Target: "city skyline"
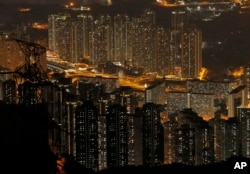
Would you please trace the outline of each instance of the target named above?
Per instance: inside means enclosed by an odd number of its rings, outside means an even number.
[[[235,160],[243,159],[247,164],[250,157],[250,85],[250,65],[247,64],[249,55],[247,40],[249,25],[244,23],[250,13],[241,9],[231,10],[223,6],[223,14],[213,13],[212,17],[203,10],[202,16],[196,13],[189,16],[189,24],[198,24],[194,27],[186,27],[184,8],[169,9],[152,6],[153,9],[138,13],[134,11],[130,18],[127,14],[119,15],[115,9],[103,7],[91,8],[95,14],[101,14],[99,10],[112,13],[112,19],[108,14],[94,17],[88,13],[83,13],[75,18],[70,16],[75,8],[63,10],[66,14],[52,13],[48,16],[48,33],[39,34],[45,29],[32,28],[33,24],[38,22],[36,16],[43,10],[34,12],[32,8],[18,8],[17,16],[13,28],[4,30],[0,35],[0,63],[1,67],[0,82],[0,110],[2,114],[1,120],[1,137],[5,140],[3,146],[6,163],[12,162],[13,157],[27,155],[33,167],[37,162],[54,174],[59,174],[54,169],[64,168],[66,174],[70,174],[80,170],[84,173],[107,172],[118,169],[130,171],[134,169],[152,172],[159,171],[168,171],[169,166],[192,170],[209,168],[216,165],[230,171],[237,169]],[[203,66],[207,66],[229,74],[218,79],[197,79],[203,56],[205,58]],[[33,173],[30,166],[25,165],[26,160],[20,160],[17,165],[21,172]],[[147,70],[142,74],[131,74],[132,65],[142,66]],[[61,57],[46,55],[47,47],[56,51]],[[234,16],[241,20],[231,19],[239,25],[225,23]],[[7,20],[0,20],[2,27],[12,22]],[[234,71],[239,65],[241,74],[234,75]],[[71,160],[90,170],[86,171]],[[160,26],[159,21],[165,23],[164,27]],[[48,42],[45,47],[39,44]],[[37,154],[42,158],[35,160]],[[36,44],[25,40],[37,41]],[[158,13],[161,14],[159,18],[155,18]],[[43,160],[43,157],[54,161]],[[51,157],[52,151],[56,158]],[[128,8],[122,8],[124,13]],[[41,170],[38,174],[46,172]],[[92,61],[87,61],[90,56]],[[78,65],[84,66],[78,69]],[[35,153],[30,147],[39,153]]]
[[[247,45],[249,45],[249,39],[247,39],[249,35],[248,29],[250,24],[246,22],[248,18],[248,9],[243,7],[242,9],[236,10],[233,12],[228,12],[226,11],[216,19],[212,21],[193,20],[195,16],[189,18],[192,25],[196,25],[202,32],[203,50],[202,52],[203,66],[209,69],[216,74],[220,74],[220,75],[228,73],[228,69],[232,70],[232,69],[249,64],[249,49],[247,49]],[[52,14],[52,12],[58,10],[54,5],[52,9],[46,7],[46,10],[38,9],[34,7],[31,12],[21,15],[16,16],[14,8],[13,11],[10,7],[6,8],[3,6],[0,18],[0,22],[6,22],[9,27],[13,26],[12,21],[16,22],[23,20],[29,20],[24,18],[25,16],[34,18],[38,17],[43,23],[48,21],[47,16],[48,14]],[[131,11],[135,15],[140,13],[143,9],[143,7],[135,6],[131,6],[132,2],[126,3],[123,2],[124,5],[121,9],[121,6],[107,7],[103,6],[103,9],[99,7],[98,8],[94,7],[92,9],[97,15],[99,10],[101,13],[105,9],[114,14],[118,14],[120,10],[123,14],[127,10],[128,14],[131,14]],[[151,4],[149,8],[156,12],[156,19],[157,25],[170,26],[170,12],[171,8],[163,7],[156,6]],[[33,30],[34,34],[42,33],[46,34],[47,30]],[[240,42],[237,44],[232,44],[236,41]],[[180,7],[181,11],[186,9]],[[35,19],[29,19],[34,22],[35,22]],[[175,8],[171,9],[175,11]],[[229,20],[231,22],[225,22]],[[225,25],[227,27],[222,27]],[[18,21],[14,20],[19,19]]]

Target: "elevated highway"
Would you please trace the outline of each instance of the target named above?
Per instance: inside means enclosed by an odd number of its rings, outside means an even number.
[[[72,69],[72,66],[64,64],[57,63],[53,61],[47,61],[47,68],[50,69],[58,71],[63,71],[68,69]]]

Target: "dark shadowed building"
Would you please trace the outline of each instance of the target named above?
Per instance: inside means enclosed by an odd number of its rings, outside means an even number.
[[[142,114],[142,141],[143,161],[143,165],[148,166],[156,166],[163,165],[164,161],[164,150],[163,139],[164,141],[163,134],[163,127],[161,123],[160,116],[160,111],[159,106],[153,103],[147,103],[143,105]]]
[[[126,108],[118,104],[115,104],[109,107],[108,107],[106,116],[107,132],[107,166],[110,167],[114,167],[127,166],[128,164],[128,116]]]
[[[99,156],[98,149],[98,111],[96,107],[94,106],[92,102],[89,101],[77,107],[75,113],[76,117],[75,120],[75,124],[76,130],[75,128],[76,148],[76,160],[82,165],[89,169],[96,171],[98,170],[98,154]]]

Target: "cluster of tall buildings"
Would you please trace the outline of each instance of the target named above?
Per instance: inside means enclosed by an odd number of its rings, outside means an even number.
[[[113,16],[106,14],[95,16],[86,12],[75,15],[68,13],[49,15],[48,19],[49,23],[49,38],[49,48],[66,60],[73,63],[77,63],[88,60],[90,64],[97,65],[106,62],[120,62],[124,67],[129,66],[143,68],[145,72],[156,72],[162,75],[172,75],[184,78],[191,78],[198,77],[202,67],[202,35],[200,30],[195,27],[187,26],[186,19],[186,13],[182,11],[176,11],[172,12],[172,24],[170,28],[156,25],[156,15],[154,11],[146,9],[143,13],[132,17],[126,14],[118,14]]]
[[[74,63],[88,60],[91,65],[97,65],[104,62],[120,62],[124,65],[129,62],[130,66],[142,66],[146,72],[156,72],[164,76],[172,74],[173,79],[162,78],[153,80],[142,90],[120,84],[119,76],[113,77],[98,75],[92,77],[79,75],[68,77],[63,74],[51,73],[47,80],[51,83],[40,83],[40,81],[31,81],[30,75],[41,69],[32,69],[39,63],[46,68],[46,61],[42,54],[35,54],[36,47],[26,47],[4,37],[0,40],[1,48],[0,53],[1,59],[0,66],[16,71],[16,65],[27,65],[28,71],[24,73],[28,78],[18,78],[7,70],[3,69],[0,75],[0,100],[6,104],[12,104],[21,103],[30,106],[45,102],[53,126],[48,129],[48,143],[55,154],[65,153],[74,155],[79,163],[88,168],[98,171],[109,167],[133,165],[158,166],[165,164],[179,163],[191,165],[200,165],[223,161],[232,156],[239,156],[250,157],[250,67],[244,67],[244,73],[238,78],[229,79],[222,81],[198,80],[197,78],[202,67],[201,46],[201,31],[195,28],[185,27],[185,13],[178,11],[172,13],[172,28],[164,28],[155,25],[154,11],[148,11],[131,19],[126,15],[117,15],[113,18],[107,15],[96,18],[89,14],[84,14],[74,17],[68,14],[57,14],[49,16],[49,48],[59,55],[62,59]],[[21,58],[18,62],[13,57]],[[8,59],[2,59],[4,55]]]
[[[145,91],[138,91],[132,88],[124,86],[112,86],[112,88],[105,88],[106,84],[115,84],[118,79],[102,78],[88,78],[80,77],[78,81],[79,96],[72,100],[67,99],[62,102],[64,116],[60,119],[61,127],[65,132],[60,134],[60,141],[58,141],[58,133],[50,137],[51,141],[58,144],[53,144],[59,152],[66,152],[75,155],[77,160],[82,164],[97,171],[108,167],[117,166],[135,165],[156,166],[165,164],[180,163],[190,165],[200,165],[223,161],[233,156],[241,156],[249,157],[250,150],[249,141],[249,128],[250,112],[249,107],[246,102],[245,89],[238,91],[232,90],[232,82],[217,82],[193,80],[175,81],[163,80],[145,89]],[[173,88],[171,92],[169,88]]]
[[[175,163],[181,163],[191,165],[199,165],[222,161],[234,155],[242,155],[248,158],[250,153],[249,138],[250,128],[249,130],[250,111],[249,107],[243,105],[243,98],[245,89],[238,92],[229,94],[228,92],[231,88],[231,83],[227,82],[192,81],[161,81],[154,86],[149,87],[143,91],[137,91],[129,87],[116,86],[118,79],[113,79],[100,77],[92,78],[80,77],[77,82],[72,84],[73,79],[61,78],[59,84],[63,84],[61,89],[54,86],[43,87],[44,97],[51,119],[58,125],[49,129],[49,143],[52,150],[57,154],[64,153],[73,154],[76,158],[76,160],[88,168],[92,168],[96,171],[109,167],[115,166],[138,165],[145,165],[154,166]],[[12,97],[17,97],[15,91],[15,82],[11,80],[1,82],[1,93],[3,103],[11,96],[7,91],[12,91]],[[181,82],[184,88],[179,88],[176,90],[168,91],[171,84],[176,85],[176,82],[179,86]]]

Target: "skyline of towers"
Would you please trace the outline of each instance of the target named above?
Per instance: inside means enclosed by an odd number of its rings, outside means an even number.
[[[248,154],[249,144],[247,137],[247,131],[241,138],[238,131],[240,127],[243,131],[248,130],[248,116],[249,108],[245,108],[245,112],[241,112],[241,121],[233,120],[237,114],[236,112],[234,117],[225,116],[227,109],[224,104],[228,102],[212,98],[216,108],[214,118],[205,121],[201,116],[189,108],[185,109],[188,105],[193,108],[200,107],[197,103],[192,103],[192,95],[197,95],[194,93],[189,96],[186,92],[167,93],[164,97],[165,90],[164,85],[171,85],[169,81],[157,83],[155,87],[149,88],[148,91],[140,92],[127,88],[121,88],[111,92],[108,92],[99,99],[91,96],[96,96],[95,87],[101,88],[102,85],[95,86],[96,80],[102,81],[101,79],[84,78],[90,82],[82,84],[87,86],[80,89],[88,89],[89,94],[79,93],[80,95],[87,97],[85,101],[87,105],[82,105],[81,101],[75,100],[69,100],[58,91],[56,97],[63,98],[59,101],[54,117],[60,124],[60,129],[69,131],[64,133],[59,131],[53,141],[57,142],[56,146],[60,147],[59,152],[66,152],[77,156],[77,160],[88,167],[94,165],[92,158],[97,158],[97,162],[93,168],[97,171],[108,167],[108,153],[112,153],[107,149],[108,137],[110,136],[109,131],[106,131],[110,122],[106,122],[107,117],[115,116],[113,124],[120,121],[125,125],[119,127],[124,128],[125,137],[126,141],[123,145],[127,153],[124,157],[125,161],[120,164],[138,165],[161,165],[158,163],[169,164],[176,162],[181,162],[194,165],[206,164],[223,161],[233,155]],[[212,92],[212,89],[216,89],[214,96],[226,95],[230,98],[228,91],[230,83],[214,84],[220,82],[215,82],[187,81],[189,91],[200,91],[199,96],[201,102],[203,97],[207,95],[206,91]],[[89,152],[94,152],[84,159],[91,160],[90,164],[83,160],[83,156],[87,155],[80,147],[84,146],[79,142],[89,135],[93,135],[93,139],[95,146]],[[146,143],[151,139],[156,141],[152,144],[155,148],[163,146],[161,153],[155,156],[158,159],[152,159],[150,154],[144,153],[145,148],[151,145]],[[155,136],[160,135],[156,125],[161,126],[164,132],[159,142]],[[94,122],[95,128],[93,132],[82,129],[92,125]],[[113,114],[109,115],[110,111],[109,106],[118,106],[112,109]],[[115,82],[103,79],[102,84]],[[167,97],[167,105],[161,105],[166,101],[159,99]],[[144,97],[142,106],[139,105],[140,97]],[[91,100],[95,100],[95,105],[88,104]],[[176,100],[168,97],[171,95],[175,96]],[[176,101],[178,106],[170,106]],[[123,117],[126,117],[126,121],[119,120]],[[211,88],[205,88],[210,82]],[[151,98],[146,97],[146,93],[151,95]],[[184,148],[186,155],[182,156]],[[119,107],[125,109],[120,112]],[[62,112],[58,120],[60,109]],[[145,132],[151,132],[146,136]],[[242,105],[238,103],[237,108]],[[177,109],[172,111],[171,107]],[[148,102],[153,105],[148,106]],[[69,133],[74,133],[70,136],[69,137]],[[52,106],[53,102],[48,104]],[[175,143],[179,144],[178,148]],[[157,151],[151,153],[159,153]],[[155,160],[159,162],[155,164]],[[55,107],[58,104],[54,103]],[[116,105],[111,104],[116,102]],[[155,134],[151,131],[156,131]],[[138,100],[138,103],[134,102]],[[114,135],[114,131],[111,135]]]
[[[176,161],[178,157],[179,161],[184,161],[196,164],[211,163],[213,160],[218,162],[226,159],[232,155],[238,155],[241,147],[238,142],[243,140],[244,148],[248,148],[248,139],[244,138],[237,140],[237,132],[234,131],[238,128],[232,119],[236,116],[235,110],[240,106],[246,107],[246,100],[243,100],[245,89],[237,92],[231,93],[237,86],[242,84],[238,83],[242,77],[236,81],[221,82],[193,80],[169,80],[165,79],[146,88],[145,91],[137,91],[129,87],[122,87],[117,84],[118,78],[106,78],[100,76],[95,78],[89,77],[56,78],[59,83],[67,87],[69,93],[78,97],[68,98],[63,95],[60,90],[53,91],[52,89],[47,97],[50,110],[54,119],[61,124],[62,129],[66,128],[70,132],[74,132],[75,128],[74,120],[76,117],[75,109],[79,101],[74,99],[80,99],[84,101],[94,101],[95,105],[99,107],[103,104],[102,109],[98,109],[98,116],[103,117],[97,119],[98,129],[98,159],[97,170],[107,167],[107,156],[105,148],[107,134],[103,133],[105,129],[105,119],[106,109],[113,103],[120,104],[127,109],[126,113],[128,117],[128,130],[127,134],[128,138],[128,164],[132,165],[134,164],[141,165],[144,161],[142,150],[143,140],[137,140],[142,138],[143,128],[135,127],[141,124],[140,120],[138,116],[143,118],[145,115],[136,113],[137,107],[142,108],[148,102],[153,102],[161,106],[160,119],[165,129],[173,131],[171,136],[178,137],[183,139],[183,148],[191,142],[196,141],[196,145],[191,144],[197,148],[202,142],[197,140],[204,139],[209,142],[203,149],[197,149],[196,153],[190,156],[191,161],[178,156],[174,145],[178,141],[174,139],[170,140],[165,137],[169,134],[164,134],[165,142],[162,144],[168,147],[168,152],[164,152],[164,163]],[[213,148],[210,143],[209,137],[211,129],[196,128],[196,124],[190,122],[194,127],[181,126],[168,124],[168,120],[172,114],[178,114],[182,108],[192,108],[201,117],[205,119],[206,114],[216,118],[215,122],[211,120],[211,124],[216,134],[212,135],[217,137],[214,139],[218,145],[214,154],[214,159],[210,155],[213,154]],[[60,138],[52,140],[57,142],[56,146],[60,147],[60,152],[68,152],[76,154],[76,150],[77,142],[73,140],[63,133],[62,135],[58,135]],[[67,117],[64,110],[71,102],[72,106],[67,112]],[[205,133],[194,136],[194,130]],[[240,125],[247,129],[248,122],[245,120],[245,126]],[[205,155],[199,159],[197,153]],[[175,134],[176,131],[181,131],[181,134]],[[231,121],[228,126],[227,118]],[[7,93],[3,93],[3,98]],[[172,125],[172,128],[167,127]],[[210,150],[206,151],[207,147]]]
[[[146,96],[144,101],[150,101],[158,102],[166,106],[165,110],[167,114],[179,113],[178,112],[185,107],[189,108],[191,107],[200,114],[204,111],[203,109],[212,116],[214,111],[217,111],[217,107],[226,106],[225,103],[228,104],[229,108],[224,107],[223,109],[230,111],[228,115],[230,117],[235,116],[235,110],[240,104],[244,105],[246,103],[240,100],[241,98],[236,99],[227,93],[232,89],[230,83],[205,82],[199,81],[182,81],[177,84],[168,81],[167,85],[164,83],[159,86],[158,85],[146,89],[147,93],[144,95]],[[172,153],[164,153],[166,158],[170,159],[171,157],[175,161],[182,162],[186,164],[205,164],[209,163],[214,160],[211,156],[213,153],[211,145],[210,139],[208,138],[210,134],[209,129],[203,129],[204,127],[201,129],[198,129],[196,123],[193,123],[193,120],[182,119],[186,122],[185,123],[177,126],[173,127],[174,135],[174,140],[166,143],[171,144],[167,147],[169,147],[177,142],[182,145],[173,148],[173,151],[168,151]],[[225,132],[228,131],[224,123],[224,122],[228,122],[223,120],[222,123],[217,120],[214,120],[220,122],[212,125],[216,125],[213,127],[216,132],[216,142],[220,145],[216,148],[215,159],[216,161],[220,161],[225,159],[232,154],[225,154],[225,149],[231,149],[233,155],[238,154],[237,149],[238,151],[241,147],[236,145],[240,142],[235,143],[235,131],[234,124],[228,128],[230,133],[229,134],[230,139],[226,139]],[[88,101],[95,100],[96,104],[100,104],[99,102],[107,100],[112,103],[115,99],[111,98],[114,97],[113,93],[107,98],[103,99],[104,96],[98,94],[94,88],[101,86],[99,83],[93,83],[93,81],[103,79],[101,78],[95,78],[95,80],[92,79],[89,85],[86,86],[86,88],[81,88],[81,84],[85,84],[80,81],[80,85],[75,88],[79,88],[84,91],[80,91],[78,95],[82,95],[82,99],[87,99]],[[98,148],[102,149],[97,154],[103,153],[101,158],[100,155],[96,156],[96,152],[88,156],[88,155],[81,150],[81,144],[74,144],[77,148],[73,152],[77,155],[75,152],[80,150],[79,156],[77,156],[77,160],[80,161],[85,160],[81,157],[86,155],[88,160],[94,158],[94,159],[99,158],[98,159],[102,158],[103,162],[97,167],[97,163],[93,164],[93,165],[83,161],[82,163],[88,167],[90,166],[94,166],[99,169],[107,166],[109,160],[105,161],[107,156],[105,156],[105,148],[101,148],[106,145],[104,140],[104,142],[98,138]],[[132,101],[137,97],[133,98],[133,93],[132,95],[121,93],[120,96],[123,99],[117,100],[128,109],[127,113],[133,113],[136,105],[131,105]],[[140,163],[139,158],[132,155],[136,152],[138,156],[147,154],[145,153],[141,153],[136,149],[132,146],[128,148],[128,153],[125,158],[122,162],[127,163],[127,157],[131,164]],[[78,119],[78,123],[82,123],[84,112],[87,113],[86,118],[89,116],[93,116],[92,111],[94,110],[90,110],[90,113],[83,109],[83,113],[74,112],[74,106],[72,112],[67,115]],[[72,119],[68,119],[68,122],[65,122],[64,114],[63,112],[59,114],[59,121],[62,126],[69,126],[66,128],[70,129],[73,124],[74,126]],[[140,131],[138,127],[137,131],[139,132],[134,131],[135,127],[131,125],[135,122],[131,121],[129,126],[127,127],[129,131],[126,131],[130,139],[130,130],[132,135],[135,134],[140,138]],[[146,39],[142,41],[150,44],[151,28],[147,28],[143,33]],[[96,33],[95,37],[99,38],[99,33],[106,38],[107,31],[109,31],[109,28],[99,28],[98,32]],[[248,141],[245,137],[239,140],[242,141],[244,152],[248,153]],[[152,112],[153,114],[147,114],[149,121],[151,117],[157,116],[158,121],[161,119],[162,113],[154,114],[156,112]],[[78,124],[76,127],[78,138],[81,133],[86,133],[87,131],[81,132],[80,127],[85,127],[90,124],[81,124],[78,130]],[[112,86],[111,90],[119,86],[113,85],[116,84],[116,80],[111,80],[104,85]],[[145,65],[147,65],[148,69],[152,68],[149,57],[146,58]],[[60,136],[61,140],[60,145],[64,144],[68,139]],[[99,127],[101,132],[105,126],[99,122],[102,122],[99,120],[98,129]],[[185,91],[176,91],[174,90],[170,92],[167,90],[177,89],[181,89],[178,87],[183,87]],[[104,139],[109,135],[104,133],[97,135]],[[221,116],[228,112],[216,112],[217,116]],[[131,136],[132,138],[127,141],[132,143],[137,140]],[[185,156],[182,156],[182,149],[187,148],[190,148],[185,150]],[[246,120],[244,127],[247,131],[248,121]],[[63,105],[57,111],[64,110]],[[139,141],[138,146],[145,145]],[[204,149],[198,149],[201,148],[200,144],[204,145]],[[138,18],[138,24],[141,24],[140,18]],[[162,141],[158,141],[153,143],[155,145]],[[198,148],[194,154],[193,152],[194,148]],[[93,122],[98,123],[96,117]],[[200,134],[194,134],[199,131],[203,133]],[[96,149],[96,139],[92,143],[94,143]],[[204,142],[198,141],[203,139],[206,143],[202,144]],[[75,47],[72,46],[72,50],[76,51]],[[72,57],[71,61],[75,61],[76,59]],[[152,125],[152,120],[147,124]],[[229,142],[233,145],[229,148]],[[62,100],[61,103],[68,102]],[[142,156],[142,161],[146,160]],[[165,128],[169,127],[166,123]],[[66,79],[70,82],[72,79]],[[99,111],[100,115],[104,113]],[[71,31],[75,31],[74,27]],[[107,102],[106,104],[104,107],[108,106]],[[53,116],[57,117],[57,113]],[[167,115],[163,115],[164,119]],[[69,34],[66,31],[65,35]],[[119,95],[114,96],[119,98]],[[97,134],[92,134],[96,137]],[[145,142],[147,137],[144,137]],[[72,152],[70,148],[65,151],[69,150]],[[97,150],[95,149],[91,149],[92,151]],[[175,154],[170,157],[168,157],[172,154]],[[101,54],[106,52],[104,50]],[[108,89],[106,92],[109,94]],[[244,117],[245,113],[241,116]],[[162,37],[158,37],[159,40]],[[146,127],[142,127],[143,130]],[[128,146],[128,144],[124,145],[124,146]],[[163,153],[159,154],[163,156]],[[144,131],[141,132],[143,135]],[[97,24],[100,22],[98,20]],[[236,144],[234,147],[233,144]],[[81,116],[78,118],[77,116]],[[124,147],[125,149],[128,147]],[[145,162],[148,164],[149,162]],[[98,97],[103,96],[100,98]],[[175,133],[178,132],[179,134]],[[83,145],[87,146],[86,144]]]
[[[120,62],[123,67],[130,66],[139,68],[143,68],[144,72],[156,72],[162,76],[169,75],[175,76],[179,78],[198,78],[200,72],[202,67],[202,56],[201,52],[202,33],[198,28],[189,26],[185,24],[186,14],[182,11],[176,11],[172,12],[172,26],[168,28],[156,24],[156,13],[149,9],[145,9],[142,13],[135,16],[130,16],[127,14],[116,14],[112,16],[108,14],[104,14],[97,16],[88,12],[75,14],[66,13],[62,14],[52,14],[48,16],[49,30],[48,28],[49,49],[53,51],[57,54],[64,60],[74,63],[78,63],[86,60],[91,65],[97,66],[106,62]]]

